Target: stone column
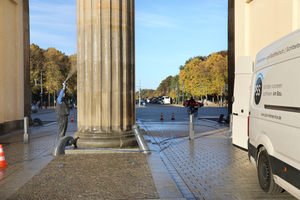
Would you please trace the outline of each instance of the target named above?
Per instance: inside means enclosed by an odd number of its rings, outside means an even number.
[[[228,0],[228,115],[232,114],[232,100],[234,88],[234,82],[235,62],[235,0]]]
[[[31,121],[31,108],[30,81],[30,40],[29,21],[29,0],[23,0],[23,33],[24,53],[24,116],[26,116],[30,118]]]
[[[75,136],[80,138],[77,143],[80,147],[109,148],[135,146],[136,142],[131,126],[135,124],[135,102],[134,98],[135,88],[135,51],[134,4],[134,0],[77,0],[77,46],[78,80],[77,84],[78,88],[78,115],[77,132]]]

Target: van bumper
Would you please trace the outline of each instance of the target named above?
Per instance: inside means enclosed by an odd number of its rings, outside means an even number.
[[[248,139],[248,156],[249,162],[250,160],[251,162],[250,157],[253,157],[255,161],[257,160],[258,150],[257,148],[250,143],[250,139]]]

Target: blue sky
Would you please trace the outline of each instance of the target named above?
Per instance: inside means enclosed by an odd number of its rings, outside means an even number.
[[[141,82],[142,89],[156,89],[163,80],[170,75],[174,76],[179,73],[179,66],[184,65],[185,61],[192,57],[200,55],[206,56],[212,53],[227,49],[227,0],[135,0],[135,42],[136,46],[135,51],[136,63],[136,87]],[[77,49],[76,6],[76,0],[53,0],[49,1],[41,0],[29,0],[30,6],[30,42],[38,45],[42,48],[54,47],[67,55],[77,53]]]

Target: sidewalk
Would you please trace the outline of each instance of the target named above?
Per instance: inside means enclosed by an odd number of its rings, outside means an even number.
[[[216,123],[202,120],[195,121],[195,140],[188,140],[189,126],[187,122],[180,121],[170,122],[151,122],[142,120],[137,121],[153,154],[147,155],[137,153],[135,149],[130,153],[119,150],[104,150],[98,150],[98,154],[69,154],[72,150],[67,150],[65,155],[52,157],[53,144],[57,125],[53,124],[48,126],[31,128],[31,140],[29,144],[24,144],[22,140],[22,130],[0,137],[0,143],[4,145],[4,153],[8,166],[0,171],[0,199],[140,199],[186,199],[190,200],[207,199],[291,199],[296,199],[287,192],[277,195],[270,195],[265,193],[260,189],[255,168],[249,163],[246,152],[234,147],[227,136],[228,132],[228,126],[221,126]],[[73,135],[76,130],[76,123],[69,123],[67,135]]]
[[[47,126],[30,128],[30,144],[23,144],[23,131],[17,131],[4,136],[0,137],[0,142],[3,146],[6,162],[9,166],[5,168],[0,168],[0,199],[106,199],[184,199],[181,193],[157,153],[155,152],[149,155],[134,152],[130,153],[121,151],[112,150],[105,153],[85,155],[64,155],[53,158],[52,154],[57,126],[57,124],[51,124]],[[67,135],[73,135],[76,130],[76,123],[69,123],[68,128]]]

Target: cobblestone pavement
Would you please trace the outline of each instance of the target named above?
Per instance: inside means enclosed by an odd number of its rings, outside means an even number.
[[[23,130],[16,131],[14,132],[0,137],[0,144],[3,144],[3,148],[5,156],[6,163],[8,163],[8,166],[4,168],[0,168],[0,199],[5,199],[8,197],[35,175],[35,173],[41,169],[50,162],[53,158],[52,153],[54,146],[54,142],[58,126],[55,124],[48,126],[39,126],[30,128],[30,142],[27,144],[23,142]],[[77,125],[76,123],[69,123],[68,128],[66,135],[71,135],[75,133]]]
[[[19,199],[155,199],[159,197],[148,165],[146,155],[139,153],[125,153],[119,154],[115,153],[113,154],[100,154],[78,155],[62,155],[57,157],[52,161],[36,175],[9,198],[10,200]]]
[[[160,155],[184,197],[188,199],[280,199],[296,199],[287,192],[277,195],[270,195],[263,192],[259,186],[256,169],[248,160],[247,152],[231,145],[231,140],[227,137],[228,131],[228,127],[220,127],[214,123],[199,120],[195,122],[195,140],[189,140],[189,127],[187,123],[151,123],[139,121],[141,128],[145,130],[147,135],[152,137],[152,141],[158,148]]]

